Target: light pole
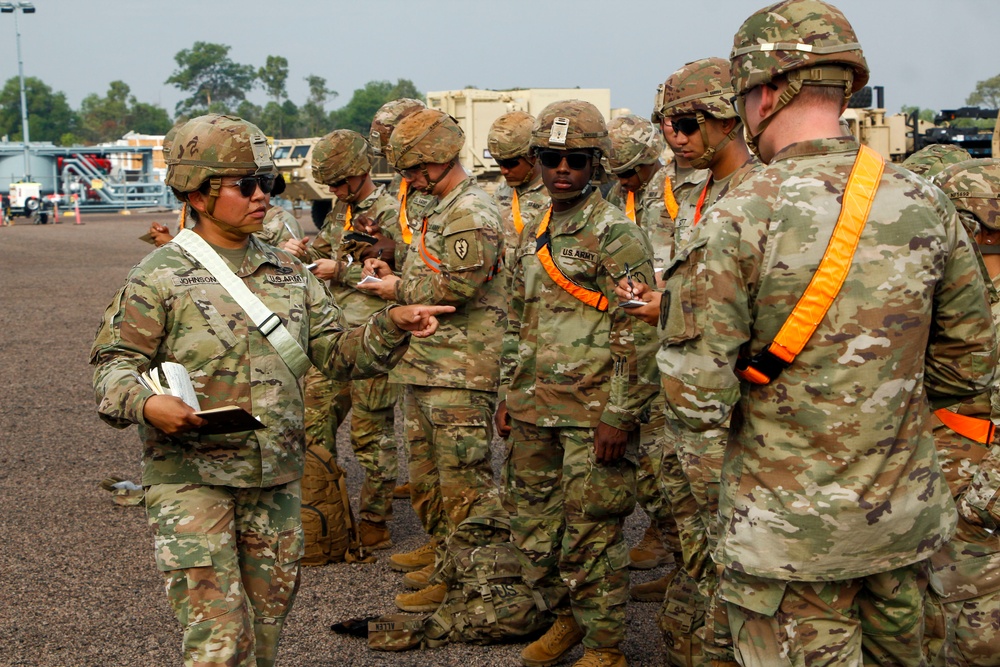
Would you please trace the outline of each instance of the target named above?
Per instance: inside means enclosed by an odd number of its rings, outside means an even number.
[[[36,9],[32,2],[21,0],[0,1],[0,13],[14,13],[17,55],[20,84],[20,94],[24,156],[25,181],[31,181],[30,166],[30,138],[26,103],[25,80],[23,70],[23,62],[21,51],[19,24],[16,10],[20,9],[24,14],[34,14]]]

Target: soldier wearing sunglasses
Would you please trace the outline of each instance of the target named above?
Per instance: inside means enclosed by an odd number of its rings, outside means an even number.
[[[525,227],[515,256],[507,327],[501,360],[501,400],[495,418],[498,432],[511,441],[504,469],[513,540],[536,565],[535,585],[549,600],[558,617],[546,634],[522,650],[522,663],[529,667],[554,664],[582,640],[586,653],[576,666],[621,666],[628,664],[619,647],[625,635],[625,607],[628,596],[628,551],[621,524],[633,509],[639,418],[656,389],[655,333],[634,328],[613,297],[614,282],[628,273],[638,280],[652,279],[652,253],[644,232],[604,199],[595,187],[601,175],[601,158],[612,151],[605,120],[593,105],[576,99],[551,104],[539,114],[532,129],[531,143],[552,203],[543,215]]]

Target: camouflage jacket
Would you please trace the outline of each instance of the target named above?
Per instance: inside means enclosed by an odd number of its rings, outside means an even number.
[[[176,244],[169,243],[147,255],[132,271],[106,311],[90,355],[100,418],[120,429],[136,422],[143,444],[142,484],[191,483],[243,487],[271,487],[301,478],[303,467],[303,396],[299,381],[213,275],[187,256]],[[386,372],[404,353],[408,336],[397,329],[384,312],[360,329],[345,330],[340,312],[321,283],[291,255],[251,238],[246,257],[237,274],[268,308],[281,317],[290,333],[322,371],[338,379],[370,376]],[[189,370],[202,410],[231,405],[242,406],[266,425],[265,429],[234,434],[201,436],[192,432],[170,437],[143,421],[143,406],[152,394],[139,383],[136,374],[167,360],[180,363]]]
[[[628,263],[635,279],[646,283],[652,278],[652,253],[645,233],[595,191],[570,211],[552,214],[549,226],[552,260],[567,278],[586,289],[603,293],[610,305],[605,313],[587,305],[555,283],[536,256],[539,218],[525,228],[515,256],[511,298],[501,360],[501,398],[506,400],[509,413],[519,420],[545,427],[596,427],[600,421],[624,430],[634,430],[658,386],[654,361],[655,333],[650,326],[637,327],[622,309],[616,308],[615,281],[625,275],[624,264]]]
[[[519,209],[523,225],[527,226],[533,219],[541,216],[550,204],[550,199],[544,187],[539,173],[528,183],[513,188],[504,182],[500,184],[494,194],[494,198],[503,220],[505,241],[504,271],[509,284],[510,268],[513,264],[515,251],[519,244],[520,235],[514,223],[513,212],[513,195],[516,190],[518,197]]]
[[[703,218],[711,206],[720,199],[732,188],[738,186],[760,163],[752,157],[748,161],[724,178],[716,179],[712,176],[711,171],[707,171],[707,178],[696,186],[688,189],[684,197],[678,200],[679,208],[675,226],[673,243],[675,250],[683,247],[690,239],[697,220]]]
[[[434,304],[455,306],[457,312],[439,317],[439,330],[431,337],[412,341],[409,351],[389,376],[393,382],[423,386],[436,386],[495,391],[498,383],[498,358],[505,321],[506,306],[503,282],[497,275],[503,251],[503,227],[495,202],[471,180],[467,179],[453,189],[420,221],[421,229],[415,232],[402,268],[402,278],[396,285],[396,301],[406,304]]]
[[[332,259],[347,263],[350,256],[351,263],[330,281],[331,292],[343,312],[345,320],[350,327],[362,324],[374,313],[385,307],[385,302],[377,296],[359,290],[355,287],[362,277],[363,262],[359,251],[355,250],[350,242],[345,242],[343,237],[352,230],[345,229],[348,210],[352,216],[366,216],[379,225],[383,234],[396,242],[397,260],[405,249],[399,226],[399,204],[396,199],[386,193],[384,186],[378,186],[375,191],[363,200],[352,205],[338,200],[324,221],[323,228],[308,247],[305,262],[311,262],[321,258]]]
[[[263,221],[264,230],[253,234],[261,241],[272,246],[279,247],[286,241],[292,238],[303,238],[303,232],[300,224],[295,217],[281,206],[273,205],[268,210]]]
[[[858,147],[853,140],[829,139],[791,144],[712,207],[668,272],[660,323],[662,347],[658,354],[670,419],[678,430],[704,431],[732,421],[719,504],[724,527],[714,561],[737,572],[785,580],[843,580],[892,569],[929,557],[952,535],[955,523],[955,508],[935,456],[927,399],[941,405],[985,391],[997,365],[996,344],[985,288],[972,245],[952,205],[940,191],[906,171],[887,163],[849,274],[837,298],[796,361],[768,385],[741,384],[734,371],[738,355],[753,355],[771,342],[806,287],[825,252]]]

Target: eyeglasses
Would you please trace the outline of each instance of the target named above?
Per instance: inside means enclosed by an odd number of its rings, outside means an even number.
[[[692,116],[685,117],[671,118],[672,129],[676,133],[680,133],[686,136],[690,136],[699,131],[699,124],[697,118]]]
[[[405,168],[395,170],[404,177],[414,178],[420,171],[424,169],[426,165],[423,163],[419,163]]]
[[[495,160],[499,167],[510,170],[515,168],[519,165],[521,161],[521,157],[514,157],[516,158],[499,159],[495,159]]]
[[[336,189],[346,186],[349,178],[344,178],[329,184],[330,189]]]
[[[276,178],[276,174],[263,174],[254,176],[246,176],[241,178],[231,185],[239,188],[240,194],[244,197],[249,198],[253,196],[258,186],[264,195],[270,194],[274,188]]]
[[[637,172],[635,168],[628,169],[629,170],[615,174],[616,177],[623,180],[632,178]]]
[[[578,171],[585,169],[590,165],[592,157],[591,153],[587,152],[564,152],[553,150],[541,150],[536,153],[542,165],[547,168],[552,169],[559,167],[564,158],[567,165],[571,170]]]

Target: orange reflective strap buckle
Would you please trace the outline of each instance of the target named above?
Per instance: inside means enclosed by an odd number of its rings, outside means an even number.
[[[791,362],[783,359],[771,352],[772,344],[748,359],[742,358],[738,359],[735,371],[738,376],[754,384],[764,385],[770,383],[784,370],[790,366]]]

